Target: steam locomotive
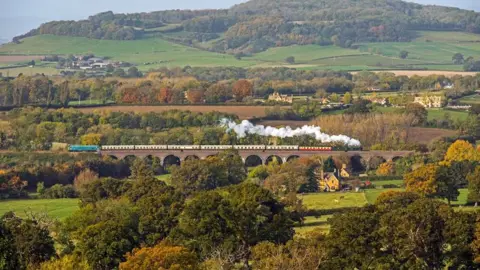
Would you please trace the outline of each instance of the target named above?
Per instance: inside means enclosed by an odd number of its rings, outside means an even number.
[[[340,151],[361,151],[362,147],[340,146],[309,146],[287,145],[105,145],[101,146],[93,145],[71,145],[67,148],[69,152],[94,152],[114,150],[179,150],[183,151],[198,150],[227,150],[231,149],[240,150],[248,150],[265,151],[269,150],[284,151],[304,151],[317,152]]]

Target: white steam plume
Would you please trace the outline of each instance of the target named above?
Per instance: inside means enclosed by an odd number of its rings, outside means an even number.
[[[243,120],[240,124],[238,124],[228,119],[222,119],[221,122],[222,126],[226,127],[228,131],[232,130],[236,133],[238,137],[242,138],[250,134],[256,134],[262,136],[268,136],[284,138],[289,137],[301,136],[306,135],[314,137],[315,139],[324,143],[329,143],[333,142],[338,143],[343,143],[349,146],[361,146],[360,141],[349,137],[344,135],[331,135],[321,132],[321,128],[317,126],[312,126],[306,125],[300,128],[293,129],[289,126],[282,128],[277,128],[269,126],[266,127],[262,125],[255,125],[247,120]]]

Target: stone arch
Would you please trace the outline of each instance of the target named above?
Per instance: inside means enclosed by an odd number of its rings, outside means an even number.
[[[368,160],[368,164],[367,166],[368,170],[376,170],[380,164],[381,164],[387,161],[384,157],[380,156],[371,156]]]
[[[403,157],[399,156],[395,156],[391,158],[391,161],[395,162]]]
[[[174,155],[169,155],[164,158],[163,163],[164,168],[166,169],[172,166],[178,166],[182,163],[181,162],[180,158]]]
[[[118,160],[119,158],[117,156],[113,155],[107,155],[107,157],[114,160]]]
[[[296,160],[300,158],[300,156],[296,155],[290,155],[292,156],[288,156],[286,159],[287,162],[290,162]]]
[[[144,157],[143,156],[143,161],[147,164],[151,166],[153,162],[154,158],[153,155],[148,155]]]
[[[360,173],[365,172],[367,167],[368,167],[368,160],[366,159],[362,156],[358,154],[354,154],[350,159],[351,166],[352,172],[356,173]]]
[[[194,155],[189,155],[187,156],[186,156],[184,160],[186,161],[189,160],[199,160],[200,158],[198,156]]]
[[[251,155],[247,157],[244,162],[246,167],[255,167],[259,166],[263,164],[263,162],[262,158],[257,155]]]
[[[269,155],[265,161],[265,164],[268,164],[274,160],[277,160],[278,164],[283,164],[283,162],[282,158],[277,155],[271,155],[270,157]]]
[[[131,165],[138,157],[134,155],[128,155],[123,158],[123,159],[126,163]]]

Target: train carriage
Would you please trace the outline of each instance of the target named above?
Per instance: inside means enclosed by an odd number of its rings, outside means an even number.
[[[271,150],[288,151],[294,151],[299,149],[299,146],[297,145],[267,145],[266,148],[266,150]]]
[[[265,150],[266,148],[266,146],[264,145],[235,145],[232,147],[236,150]]]
[[[201,149],[200,145],[169,145],[167,146],[168,150],[199,150]]]
[[[168,148],[168,146],[166,145],[135,145],[135,150],[167,150]]]
[[[201,150],[226,150],[233,149],[233,146],[231,145],[201,145]]]
[[[299,147],[299,150],[302,151],[310,151],[314,152],[319,151],[332,151],[332,147],[318,147],[315,146],[311,147]]]
[[[102,147],[101,145],[101,150],[135,150],[135,146],[133,145],[103,145]]]

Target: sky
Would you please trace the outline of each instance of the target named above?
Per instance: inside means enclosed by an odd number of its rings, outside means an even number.
[[[91,15],[101,12],[111,10],[117,13],[127,13],[144,12],[173,9],[195,9],[218,8],[227,8],[231,6],[246,1],[244,0],[178,0],[174,1],[168,0],[63,0],[0,0],[2,7],[0,10],[0,39],[11,39],[13,36],[24,33],[34,28],[38,27],[41,23],[53,20],[75,20],[84,19]],[[435,4],[440,5],[453,6],[480,11],[480,0],[408,0],[424,4]]]

